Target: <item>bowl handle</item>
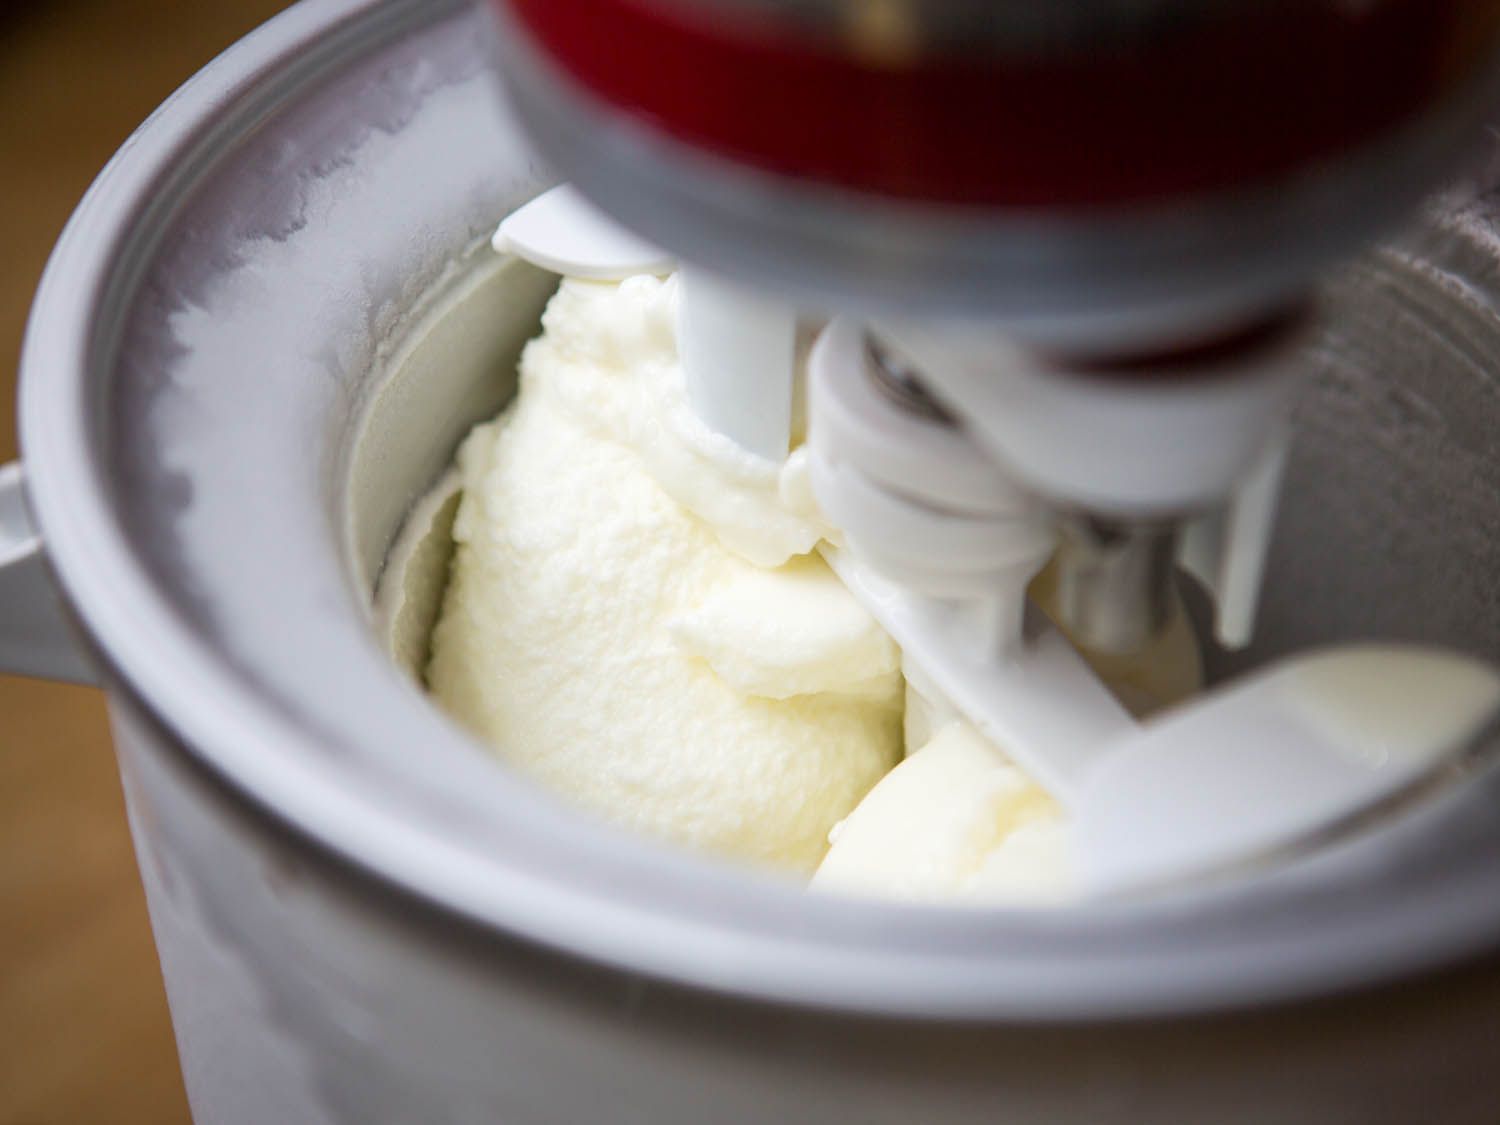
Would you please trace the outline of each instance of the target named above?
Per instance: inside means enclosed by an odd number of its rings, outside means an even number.
[[[98,683],[97,674],[85,659],[47,563],[41,540],[25,504],[22,469],[19,463],[0,464],[0,673],[13,673],[86,684]]]

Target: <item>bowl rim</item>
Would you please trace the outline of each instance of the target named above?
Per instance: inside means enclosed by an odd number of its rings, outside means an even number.
[[[405,35],[449,21],[485,19],[462,0],[312,0],[289,9],[220,55],[183,86],[132,135],[92,185],[66,227],[44,273],[22,347],[20,424],[29,496],[54,570],[116,689],[126,691],[194,756],[276,818],[398,888],[487,927],[604,965],[723,994],[886,1017],[1047,1023],[1182,1015],[1264,1005],[1390,980],[1492,949],[1500,929],[1500,873],[1472,863],[1437,885],[1371,886],[1331,904],[1295,872],[1138,903],[1098,903],[1054,912],[897,904],[809,895],[786,882],[675,852],[560,809],[548,828],[597,867],[563,878],[531,854],[480,854],[454,829],[418,815],[400,792],[354,789],[322,756],[297,750],[328,735],[298,724],[185,624],[147,569],[113,508],[93,424],[143,254],[229,131],[246,128],[294,89],[289,74],[308,80],[335,62],[371,55]],[[1276,925],[1251,933],[1240,925],[1262,908],[1276,912]],[[461,738],[433,713],[433,737]]]

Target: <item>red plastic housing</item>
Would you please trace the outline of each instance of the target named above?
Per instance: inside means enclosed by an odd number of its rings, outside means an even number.
[[[499,0],[571,83],[619,113],[679,141],[766,171],[900,199],[1007,208],[1097,208],[1190,196],[1275,177],[1335,155],[1396,128],[1440,100],[1490,56],[1500,18],[1497,0],[1299,0],[1247,5],[1120,47],[1016,56],[983,50],[893,57],[762,18],[726,14],[710,5],[652,0]]]

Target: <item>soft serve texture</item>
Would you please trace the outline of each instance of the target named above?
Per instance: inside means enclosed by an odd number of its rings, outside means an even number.
[[[825,532],[814,510],[794,505],[796,467],[755,458],[701,424],[685,402],[674,334],[675,282],[641,275],[619,285],[565,280],[543,316],[543,333],[523,352],[518,398],[498,419],[475,430],[458,454],[464,494],[453,529],[456,550],[426,679],[437,700],[508,763],[618,824],[693,848],[805,874],[822,861],[829,832],[900,758],[903,686],[898,649],[812,550]]]

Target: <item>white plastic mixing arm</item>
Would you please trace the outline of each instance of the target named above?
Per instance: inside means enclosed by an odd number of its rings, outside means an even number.
[[[782,461],[789,452],[797,326],[797,314],[793,308],[686,265],[679,272],[678,339],[689,401],[702,419],[714,430],[726,434],[747,450],[769,460]]]
[[[906,663],[917,668],[921,682],[938,691],[988,739],[1066,805],[1078,797],[1098,760],[1096,750],[1135,730],[1135,722],[1063,636],[1044,621],[1023,649],[1002,654],[977,652],[968,639],[970,608],[917,595],[836,548],[824,546],[824,558],[899,645]]]
[[[561,185],[541,194],[506,217],[498,227],[491,241],[496,252],[510,253],[548,271],[586,280],[617,281],[638,274],[668,274],[676,267],[672,255],[634,235],[597,210],[570,185]]]
[[[1358,815],[1431,779],[1497,733],[1493,725],[1500,698],[1500,675],[1488,664],[1460,654],[1417,646],[1353,645],[1292,656],[1148,722],[1136,732],[1096,748],[1097,763],[1072,803],[1076,862],[1087,885],[1097,891],[1127,891],[1196,877],[1304,847],[1357,822]]]
[[[1050,626],[1022,642],[1027,585],[1053,552],[1054,538],[1040,509],[1012,478],[935,407],[915,408],[902,396],[898,372],[873,368],[880,360],[857,321],[837,318],[822,333],[809,359],[810,479],[823,513],[842,532],[845,549],[823,549],[831,566],[901,647],[906,664],[1001,749],[1065,802],[1075,794],[1092,764],[1091,750],[1132,729],[1131,718],[1073,648]]]
[[[1060,369],[1019,346],[997,327],[983,324],[893,320],[879,323],[882,339],[918,367],[930,389],[961,418],[974,440],[1011,468],[1017,478],[1054,503],[1118,517],[1147,517],[1204,510],[1222,503],[1249,473],[1282,423],[1291,389],[1304,363],[1291,333],[1274,350],[1205,360],[1189,378],[1118,378]]]
[[[873,366],[881,360],[871,349],[862,325],[843,317],[832,322],[820,336],[809,359],[810,477],[823,514],[841,531],[853,557],[911,594],[964,603],[953,611],[966,620],[964,629],[947,632],[942,643],[961,642],[976,658],[997,657],[1017,649],[1027,585],[1051,555],[1055,541],[1039,506],[957,426],[898,400],[901,392],[878,382]],[[927,659],[921,634],[912,637],[917,659]]]
[[[1289,446],[1289,435],[1282,429],[1273,435],[1260,459],[1236,487],[1224,508],[1187,526],[1178,554],[1179,563],[1203,583],[1215,601],[1215,636],[1227,648],[1244,648],[1251,640],[1266,559],[1274,529],[1279,491]]]
[[[794,309],[694,269],[683,268],[679,277],[678,342],[689,402],[708,427],[731,438],[744,449],[769,460],[781,461],[788,455],[792,420],[797,317]],[[678,267],[670,254],[630,233],[597,210],[570,185],[560,185],[535,198],[502,220],[491,242],[498,252],[513,254],[541,268],[581,280],[620,281],[637,274],[668,274]]]

